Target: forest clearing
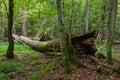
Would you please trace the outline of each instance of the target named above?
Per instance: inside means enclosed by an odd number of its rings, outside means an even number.
[[[18,0],[0,0],[0,18],[1,16],[0,25],[0,80],[120,80],[120,23],[120,0],[22,0],[24,1]]]

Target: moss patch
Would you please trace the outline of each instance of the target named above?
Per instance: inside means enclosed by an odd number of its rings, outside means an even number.
[[[40,46],[43,48],[46,48],[47,47],[49,42],[41,42]]]

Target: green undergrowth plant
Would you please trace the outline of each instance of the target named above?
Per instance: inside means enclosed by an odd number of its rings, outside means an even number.
[[[96,44],[98,54],[99,53],[105,53],[107,49],[107,42],[105,41],[104,40],[103,44],[99,45],[101,44]]]
[[[0,61],[0,72],[7,73],[16,71],[14,72],[23,72],[24,68],[24,65],[18,62],[14,62],[4,61]]]
[[[61,56],[64,55],[60,52],[56,52],[55,55],[57,56]]]
[[[99,73],[106,73],[110,71],[104,66],[100,65],[94,70],[97,71]]]
[[[26,52],[30,52],[33,51],[29,46],[21,44],[17,42],[15,42],[14,47],[14,51],[15,53],[24,52],[22,53]],[[0,56],[3,55],[5,55],[8,47],[8,43],[6,42],[1,42],[0,45]]]
[[[106,55],[107,47],[107,40],[105,40],[104,39],[103,44],[96,44],[97,50],[96,54],[100,53],[103,54],[106,58],[107,54]],[[115,46],[113,44],[112,48],[112,52],[114,55]]]
[[[0,80],[11,80],[7,77],[6,77],[4,73],[0,72]]]
[[[115,59],[119,59],[120,61],[120,54],[112,54],[113,58]]]
[[[5,43],[0,43],[0,55],[6,54],[5,53],[7,49],[7,45],[9,44]]]
[[[40,80],[45,76],[45,72],[39,71],[35,72],[30,78],[30,80]]]
[[[105,55],[101,53],[96,53],[96,57],[100,59],[106,59]]]
[[[3,79],[0,79],[0,80],[9,80],[9,78],[14,77],[17,74],[24,72],[24,65],[18,62],[0,61],[0,78],[3,78]],[[5,78],[5,79],[4,79]]]
[[[118,74],[119,76],[120,74],[120,65],[116,66],[114,66],[113,65],[112,70]]]
[[[117,74],[120,75],[120,64],[119,67],[117,69]]]
[[[37,64],[37,62],[34,63],[35,69],[39,70],[38,71],[33,73],[32,76],[29,77],[30,80],[40,80],[45,77],[45,74],[50,72],[51,71],[56,69],[57,68],[56,63],[55,64],[56,59],[48,59],[47,61],[41,64]],[[33,62],[31,62],[32,64],[33,66]]]

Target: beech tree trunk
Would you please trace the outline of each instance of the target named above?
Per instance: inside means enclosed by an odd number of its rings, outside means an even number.
[[[22,31],[22,35],[27,36],[27,30],[26,26],[27,22],[27,10],[23,11],[23,20]]]
[[[112,47],[114,39],[115,28],[116,22],[117,8],[117,0],[110,0],[109,9],[108,22],[108,30],[107,34],[108,32],[107,37],[107,62],[110,64],[112,64]]]
[[[105,24],[106,15],[105,17],[106,14],[106,3],[107,1],[106,0],[102,0],[101,13],[101,17],[100,28],[98,36],[98,40],[101,45],[103,42],[103,35]]]
[[[89,32],[88,31],[89,26],[88,28],[89,21],[89,2],[91,1],[87,0],[86,0],[85,9],[85,32]]]
[[[107,37],[107,62],[110,64],[112,64],[112,35],[113,37],[112,33],[111,20],[112,22],[111,18],[112,20],[112,12],[113,0],[110,0],[109,9],[108,23],[108,27],[106,28],[108,28]]]
[[[117,12],[118,0],[113,0],[113,4],[112,17],[113,21],[112,22],[112,26],[113,38],[113,43],[115,38],[115,34],[116,22]]]
[[[13,11],[14,5],[14,1],[13,0],[9,0],[9,10],[8,23],[8,41],[9,45],[7,51],[7,55],[6,53],[7,58],[14,58],[14,52],[13,54],[14,46],[14,42],[12,37],[12,33],[13,21],[13,13],[14,9]]]
[[[8,35],[7,31],[8,32],[7,22],[6,20],[7,16],[4,14],[3,15],[3,26],[2,24],[3,28],[3,33],[5,38],[7,38]]]
[[[72,31],[73,22],[74,12],[74,0],[72,0],[72,5],[71,3],[72,7],[72,8],[70,16],[69,29],[70,34]]]
[[[7,38],[8,34],[8,30],[6,18],[8,18],[7,5],[4,0],[2,0],[2,3],[5,5],[1,7],[4,7],[4,9],[6,12],[6,14],[3,14],[3,19],[1,20],[3,20],[2,24],[3,28],[3,34],[4,38]]]

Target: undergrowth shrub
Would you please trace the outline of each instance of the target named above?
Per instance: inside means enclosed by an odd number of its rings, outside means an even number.
[[[12,63],[14,62],[3,61],[0,61],[0,80],[5,80],[9,80],[10,77],[14,77],[16,72],[17,75],[17,73],[21,73],[24,72],[24,65],[20,63],[16,62]],[[3,79],[1,79],[2,77]],[[4,78],[5,78],[6,79],[4,79]]]
[[[20,63],[16,62],[12,63],[14,62],[3,61],[5,62],[1,61],[3,62],[0,61],[0,72],[6,73],[11,72],[15,72],[13,71],[18,72],[23,72],[24,65]]]
[[[30,46],[19,44],[21,43],[16,42],[14,45],[14,52],[18,52],[22,51],[29,52],[33,50],[29,47]],[[7,42],[3,42],[1,43],[0,44],[0,55],[5,55],[8,47],[8,43]]]
[[[7,77],[6,77],[4,73],[0,72],[0,80],[11,80]]]
[[[49,59],[48,61],[43,64],[39,65],[38,64],[34,65],[37,70],[38,68],[38,71],[32,74],[34,75],[30,76],[30,78],[28,79],[33,80],[40,80],[45,77],[45,74],[50,72],[51,71],[56,69],[57,67],[55,61],[55,59]]]

